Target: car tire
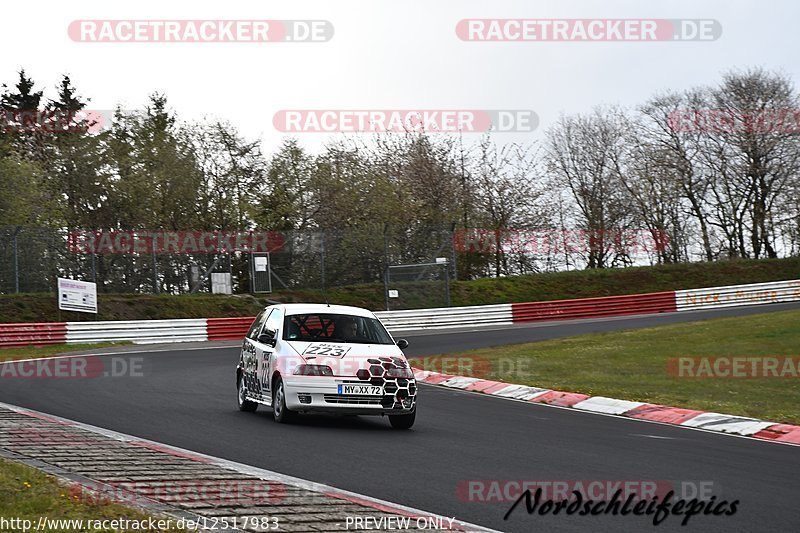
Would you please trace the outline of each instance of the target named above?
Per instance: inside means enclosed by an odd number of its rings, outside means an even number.
[[[405,430],[410,429],[414,425],[415,421],[416,413],[416,409],[409,414],[395,415],[388,415],[389,420],[391,425],[394,429]]]
[[[295,418],[296,414],[288,409],[286,405],[285,389],[281,378],[278,378],[273,389],[273,400],[272,404],[273,408],[273,417],[276,422],[281,423],[291,422]]]
[[[258,404],[255,402],[246,399],[246,390],[243,377],[239,377],[237,384],[237,395],[238,407],[240,411],[249,412],[253,412],[257,410]]]

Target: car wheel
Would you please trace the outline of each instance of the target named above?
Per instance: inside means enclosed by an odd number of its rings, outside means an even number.
[[[240,377],[237,384],[237,391],[238,407],[240,411],[251,412],[255,412],[258,406],[257,402],[250,401],[246,399],[246,389],[243,377]]]
[[[416,409],[409,414],[397,415],[390,415],[388,416],[391,426],[395,429],[400,429],[404,430],[409,429],[414,425],[415,421],[416,413]]]
[[[286,400],[285,391],[282,379],[279,378],[275,384],[273,396],[273,416],[275,421],[279,423],[284,423],[289,422],[295,418],[296,413],[289,410],[286,406]]]

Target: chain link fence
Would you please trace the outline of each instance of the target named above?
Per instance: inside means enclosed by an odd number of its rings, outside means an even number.
[[[450,282],[451,270],[450,263],[445,257],[437,258],[437,263],[420,263],[404,265],[389,265],[386,274],[386,310],[409,309],[428,307],[450,307]]]
[[[655,264],[670,240],[667,235],[646,231],[618,230],[599,233],[565,228],[544,228],[536,230],[457,229],[455,225],[402,227],[393,225],[377,224],[350,228],[300,231],[172,230],[72,230],[22,226],[0,226],[0,294],[27,293],[56,293],[57,277],[96,282],[98,293],[147,294],[180,294],[212,291],[212,277],[234,293],[256,293],[308,290],[323,291],[334,287],[380,284],[384,287],[385,309],[399,309],[449,306],[449,286],[456,280],[519,275],[584,268],[592,251],[600,248],[618,266]]]
[[[100,293],[157,293],[176,294],[211,291],[210,274],[222,272],[231,274],[234,294],[252,291],[253,257],[269,254],[269,279],[272,290],[315,289],[373,283],[387,283],[388,265],[432,263],[438,258],[447,258],[448,279],[456,279],[456,253],[452,226],[408,228],[376,225],[356,228],[328,230],[269,232],[215,231],[75,231],[23,226],[0,226],[0,294],[55,292],[58,277],[96,282]],[[435,303],[440,304],[441,294],[436,293]]]

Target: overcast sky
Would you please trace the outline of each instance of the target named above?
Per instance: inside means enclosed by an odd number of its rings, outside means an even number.
[[[796,0],[538,0],[435,0],[209,1],[177,2],[141,0],[135,2],[67,1],[5,3],[1,48],[0,79],[4,84],[15,81],[17,70],[24,67],[40,87],[47,85],[50,97],[61,74],[68,73],[93,109],[140,108],[153,91],[165,92],[173,109],[185,120],[209,116],[227,119],[249,138],[262,138],[266,152],[271,153],[284,135],[273,128],[272,116],[282,109],[532,109],[541,117],[540,133],[562,113],[584,112],[601,103],[636,106],[658,91],[718,82],[721,73],[734,68],[761,66],[786,72],[797,82],[800,77],[797,22],[800,17],[800,6]],[[66,29],[75,19],[321,19],[331,21],[336,35],[327,43],[84,43],[71,41]],[[718,19],[724,31],[720,39],[712,42],[465,42],[456,37],[456,22],[468,18],[627,18]],[[313,149],[330,136],[306,133],[298,136],[303,144]],[[499,142],[535,140],[541,133],[497,135]]]

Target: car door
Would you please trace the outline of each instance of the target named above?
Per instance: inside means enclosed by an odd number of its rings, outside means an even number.
[[[271,399],[271,377],[277,355],[276,351],[279,350],[279,343],[281,324],[282,326],[283,312],[279,309],[273,309],[272,313],[268,316],[261,331],[256,337],[254,341],[256,355],[258,379],[263,401]]]
[[[268,318],[274,309],[266,308],[254,321],[243,342],[242,351],[242,361],[244,372],[245,385],[251,397],[258,399],[262,399],[262,394],[260,382],[258,374],[258,360],[260,356],[259,349],[258,337],[261,333]]]

